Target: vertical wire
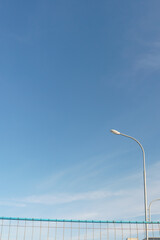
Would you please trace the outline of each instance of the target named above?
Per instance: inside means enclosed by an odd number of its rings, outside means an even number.
[[[40,221],[40,234],[39,239],[41,240],[41,235],[42,225],[42,221]]]
[[[78,240],[80,240],[80,223],[79,221],[78,230]]]
[[[152,235],[154,239],[154,227],[152,222]]]
[[[63,222],[63,240],[64,240],[65,227],[65,222]]]
[[[2,218],[1,229],[0,240],[2,239],[3,227],[3,220]]]
[[[10,231],[11,225],[11,221],[10,219],[9,224],[8,236],[8,240],[10,239]]]
[[[149,233],[152,232],[151,225],[152,224],[147,224],[147,230],[148,228],[147,232],[148,231],[148,237],[150,234]],[[147,240],[145,238],[147,237],[144,235],[144,239]],[[145,231],[146,233],[146,228]]]
[[[155,234],[156,232],[158,236],[159,231],[158,233],[159,228],[158,230],[158,224],[155,224],[155,229],[156,227]]]
[[[93,240],[94,240],[94,222],[93,224]]]
[[[48,227],[47,236],[47,240],[49,240],[49,233],[50,227],[49,229],[50,222],[48,220]]]
[[[143,232],[144,238],[143,236],[144,240],[146,238],[145,233],[146,231],[145,224],[143,224]]]
[[[139,234],[138,227],[138,223],[136,223],[136,228],[137,236],[137,240],[139,238]]]
[[[133,224],[129,223],[130,234],[130,238],[132,238],[132,225]]]
[[[158,225],[159,231],[159,236],[160,234],[160,222]]]
[[[109,233],[108,222],[107,225],[107,240],[109,240]]]
[[[157,236],[159,232],[159,236],[160,234],[160,228],[159,224],[156,224],[157,232]]]
[[[87,221],[86,224],[86,232],[85,239],[87,240]]]
[[[123,224],[121,222],[121,227],[122,239],[123,240]]]
[[[17,225],[16,236],[16,240],[18,239],[18,232],[19,220],[17,220]]]
[[[101,221],[100,223],[100,240],[101,240]]]
[[[86,239],[88,239],[88,230],[87,221],[86,224]]]
[[[86,221],[86,223],[86,239],[88,239],[88,231],[87,226],[88,228],[87,223]]]
[[[116,240],[116,232],[115,221],[114,224],[114,240]]]
[[[26,234],[26,219],[25,221],[24,234],[23,240],[25,240]]]
[[[72,240],[72,220],[71,222],[71,240]]]
[[[57,222],[56,220],[55,232],[55,240],[57,239]]]
[[[33,240],[34,232],[34,221],[32,219],[32,232],[31,236],[32,240]]]

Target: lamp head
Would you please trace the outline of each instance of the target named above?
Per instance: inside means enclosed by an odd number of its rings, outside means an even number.
[[[112,129],[109,131],[117,135],[120,135],[121,133],[119,131]]]

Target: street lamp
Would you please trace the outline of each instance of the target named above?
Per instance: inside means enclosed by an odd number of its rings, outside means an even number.
[[[151,205],[153,202],[160,201],[160,199],[155,199],[151,201],[148,208],[149,216],[149,221],[151,221],[151,216],[150,211]]]
[[[117,135],[121,135],[125,137],[127,137],[137,142],[138,144],[141,148],[143,155],[143,172],[144,188],[144,199],[145,215],[145,222],[147,222],[148,218],[147,220],[147,195],[146,180],[146,176],[145,161],[145,153],[143,148],[140,142],[134,138],[125,134],[119,132],[119,131],[112,129],[110,131],[115,134]],[[148,240],[148,225],[146,224],[146,239]]]

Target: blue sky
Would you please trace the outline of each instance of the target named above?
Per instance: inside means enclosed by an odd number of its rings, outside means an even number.
[[[160,6],[159,0],[131,1],[110,0],[106,1],[85,0],[53,1],[46,0],[12,1],[8,0],[0,2],[0,152],[1,169],[0,180],[0,212],[4,216],[86,219],[144,219],[143,189],[142,154],[138,145],[129,139],[111,134],[109,130],[113,128],[136,138],[141,142],[146,152],[147,185],[148,189],[148,201],[160,197],[159,185],[160,181],[159,171],[160,167],[159,153],[160,113],[159,109],[160,103],[160,34],[159,30],[160,20],[159,10]],[[156,202],[152,210],[154,220],[158,219],[158,210],[160,203]]]

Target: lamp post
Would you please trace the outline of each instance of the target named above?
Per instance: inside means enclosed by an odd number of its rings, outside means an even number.
[[[131,139],[137,142],[138,144],[141,148],[143,155],[143,172],[144,188],[144,200],[145,216],[145,222],[147,222],[148,218],[147,220],[147,194],[146,179],[146,175],[145,160],[145,153],[143,148],[140,142],[134,138],[125,134],[119,132],[119,131],[112,129],[110,131],[115,134],[118,135],[120,135]],[[146,240],[148,240],[148,227],[147,223],[144,225],[146,226],[145,231],[146,229]]]
[[[148,208],[149,216],[149,221],[151,221],[151,216],[150,211],[151,205],[153,202],[160,201],[160,199],[155,199],[151,201]]]

